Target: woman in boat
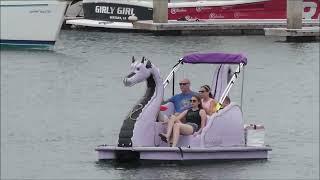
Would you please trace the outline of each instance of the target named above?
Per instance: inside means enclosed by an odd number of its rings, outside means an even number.
[[[216,112],[215,106],[216,108],[216,100],[214,100],[212,95],[211,93],[211,89],[209,85],[204,85],[200,87],[199,94],[201,98],[201,103],[203,108],[207,114],[209,116]]]
[[[193,95],[190,101],[192,106],[191,109],[187,110],[184,111],[172,120],[168,121],[167,133],[165,134],[161,133],[159,135],[163,141],[168,142],[171,137],[172,139],[172,147],[174,147],[177,145],[180,135],[195,135],[200,134],[202,130],[205,126],[206,124],[207,116],[205,110],[202,108],[200,96],[196,95]]]

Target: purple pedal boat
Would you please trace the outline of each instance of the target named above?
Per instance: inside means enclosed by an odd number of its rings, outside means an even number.
[[[98,153],[98,160],[116,160],[120,161],[139,160],[172,161],[197,160],[232,160],[267,159],[271,148],[263,143],[256,145],[248,144],[248,127],[244,123],[241,106],[232,101],[228,106],[221,108],[222,103],[228,94],[231,88],[247,63],[247,59],[243,54],[215,53],[195,53],[183,57],[174,65],[172,70],[164,81],[161,78],[159,69],[148,60],[143,57],[141,61],[137,61],[132,57],[131,72],[123,81],[125,86],[132,86],[143,81],[147,81],[147,88],[145,94],[132,109],[124,121],[120,131],[117,145],[100,145],[95,149]],[[207,123],[200,135],[181,136],[176,147],[169,147],[169,145],[161,140],[158,134],[166,131],[166,124],[159,122],[158,118],[160,113],[169,117],[174,111],[174,107],[172,103],[166,103],[166,111],[160,111],[161,102],[163,102],[164,90],[171,80],[174,84],[175,72],[184,64],[219,64],[212,79],[212,93],[215,99],[219,100],[217,112],[208,117]],[[237,65],[237,69],[233,72],[231,68],[232,64]],[[173,88],[172,94],[174,94],[174,85]]]

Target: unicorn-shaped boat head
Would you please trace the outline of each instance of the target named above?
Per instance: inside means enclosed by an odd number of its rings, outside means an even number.
[[[124,121],[119,135],[118,146],[122,147],[141,146],[155,146],[156,143],[154,138],[155,134],[154,130],[157,125],[156,121],[159,111],[161,103],[163,100],[163,93],[164,89],[160,75],[159,69],[150,62],[150,61],[143,57],[141,61],[136,61],[134,57],[132,57],[131,69],[131,73],[124,78],[123,82],[125,86],[132,86],[138,83],[146,81],[147,83],[147,88],[144,95],[133,108],[128,115]]]

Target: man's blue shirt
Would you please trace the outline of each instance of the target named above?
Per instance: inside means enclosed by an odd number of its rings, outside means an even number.
[[[193,98],[191,97],[197,93],[190,91],[192,92],[185,93],[181,93],[174,96],[169,99],[169,102],[172,102],[174,104],[175,110],[176,112],[180,113],[187,109],[190,109],[191,107],[190,99]]]

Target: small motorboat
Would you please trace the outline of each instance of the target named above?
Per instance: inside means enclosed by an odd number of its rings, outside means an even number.
[[[100,145],[94,149],[98,152],[98,160],[115,160],[119,161],[138,160],[173,161],[198,160],[231,160],[268,159],[268,152],[272,148],[264,143],[264,125],[245,125],[244,121],[241,106],[234,102],[232,102],[224,108],[220,106],[224,100],[247,63],[247,58],[242,54],[237,54],[213,52],[214,53],[198,53],[190,54],[180,58],[164,81],[161,78],[159,69],[147,59],[142,57],[142,61],[136,61],[134,57],[132,58],[131,71],[129,75],[124,78],[123,82],[125,86],[132,86],[143,81],[147,83],[147,88],[143,97],[132,109],[124,121],[120,131],[117,145]],[[216,113],[208,117],[207,123],[200,135],[181,136],[177,145],[177,147],[173,147],[162,141],[158,134],[166,131],[166,125],[158,120],[159,112],[169,116],[174,113],[174,107],[172,103],[163,104],[164,90],[171,81],[173,84],[172,94],[174,95],[174,90],[175,74],[180,67],[185,64],[218,64],[213,76],[212,85],[212,92],[214,99],[219,100]],[[250,139],[253,131],[259,131],[260,135],[260,140],[255,143]],[[231,66],[238,66],[234,72]]]
[[[227,0],[205,1],[179,2],[172,1],[168,3],[168,21],[193,21],[221,19],[257,19],[271,19],[275,20],[280,19],[286,19],[287,0]],[[127,29],[133,29],[133,25],[132,22],[138,20],[153,20],[153,4],[151,1],[129,0],[83,0],[83,9],[84,17],[80,19],[71,19],[66,21],[66,24],[80,26],[104,28]],[[320,0],[303,0],[303,19],[320,19]]]

